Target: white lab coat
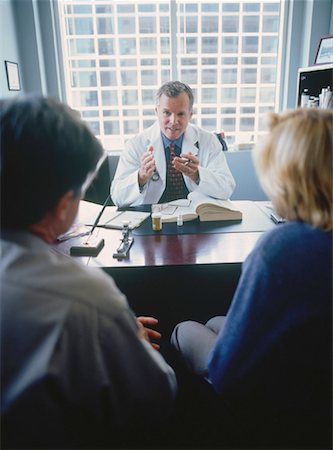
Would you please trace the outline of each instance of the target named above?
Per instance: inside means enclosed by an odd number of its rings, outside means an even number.
[[[166,183],[166,161],[159,123],[155,122],[151,127],[127,141],[125,149],[120,157],[116,173],[111,186],[111,194],[113,202],[118,206],[133,206],[158,203],[165,189]],[[230,197],[235,187],[235,182],[228,166],[219,141],[213,134],[189,123],[182,142],[182,153],[191,152],[199,158],[199,174],[200,180],[198,184],[183,174],[186,186],[190,192],[195,190],[218,199],[226,199]],[[138,183],[138,175],[141,157],[147,149],[148,145],[152,145],[154,149],[154,157],[159,178],[156,182],[151,179],[146,183],[141,192]]]

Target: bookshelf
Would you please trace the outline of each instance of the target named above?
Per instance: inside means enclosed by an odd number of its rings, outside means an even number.
[[[310,67],[298,69],[297,93],[296,100],[296,106],[301,106],[301,96],[303,92],[307,89],[307,94],[311,97],[318,97],[322,90],[322,88],[326,88],[329,86],[332,91],[333,89],[333,63],[328,64],[311,66]]]

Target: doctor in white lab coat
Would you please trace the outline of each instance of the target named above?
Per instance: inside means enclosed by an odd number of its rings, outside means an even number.
[[[167,165],[165,149],[170,143],[175,143],[182,148],[179,156],[175,157],[172,164],[182,174],[186,188],[190,192],[196,190],[206,195],[220,199],[228,199],[235,188],[235,182],[228,166],[219,141],[213,134],[189,123],[192,116],[193,96],[191,88],[187,85],[178,81],[171,81],[163,85],[157,93],[156,112],[158,120],[150,127],[131,139],[127,141],[125,149],[121,155],[115,176],[111,186],[111,194],[113,202],[118,206],[133,206],[158,203],[162,196],[167,184]]]

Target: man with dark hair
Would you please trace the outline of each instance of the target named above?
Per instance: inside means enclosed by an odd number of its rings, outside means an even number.
[[[29,99],[19,100],[13,103],[1,101],[1,163],[2,167],[1,174],[2,178],[1,191],[1,226],[7,228],[24,229],[40,221],[45,214],[54,207],[60,198],[67,192],[72,191],[71,199],[80,200],[82,186],[89,172],[93,172],[104,152],[100,144],[82,122],[77,113],[51,99],[41,99],[37,97],[29,97]],[[58,236],[52,236],[53,240]]]
[[[125,297],[117,288],[113,280],[101,271],[89,269],[73,259],[55,252],[51,246],[59,235],[67,231],[76,216],[80,199],[104,154],[101,145],[74,111],[55,100],[33,96],[11,101],[0,101],[1,144],[1,260],[0,264],[1,318],[1,389],[2,448],[89,448],[123,446],[131,431],[143,433],[153,423],[154,411],[158,408],[158,418],[165,417],[171,410],[176,390],[175,373],[149,342],[148,334],[155,335],[153,330],[147,331],[130,310]],[[142,323],[149,323],[149,318],[141,318]],[[141,442],[136,434],[134,442]]]
[[[218,139],[211,133],[189,123],[193,113],[193,92],[188,85],[179,81],[170,81],[161,86],[157,92],[155,109],[158,120],[149,128],[128,141],[125,148],[120,157],[116,173],[111,186],[111,194],[113,202],[118,206],[122,206],[161,203],[170,201],[180,198],[186,198],[189,192],[194,191],[219,199],[228,199],[235,188],[235,182],[229,169]]]

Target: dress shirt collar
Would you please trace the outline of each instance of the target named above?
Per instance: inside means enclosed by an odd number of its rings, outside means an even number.
[[[182,144],[184,136],[184,133],[177,139],[173,141],[169,140],[161,131],[161,135],[163,143],[165,150],[171,143],[175,144],[180,150],[182,148]]]

